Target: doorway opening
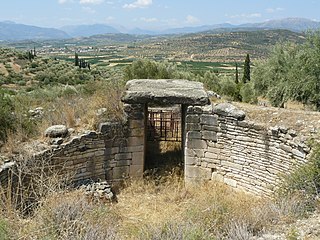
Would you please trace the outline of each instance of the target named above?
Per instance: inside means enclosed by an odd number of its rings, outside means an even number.
[[[153,106],[148,107],[147,115],[146,142],[145,170],[146,174],[164,175],[172,173],[174,171],[179,174],[183,174],[184,165],[183,156],[183,149],[182,145],[183,141],[182,137],[183,135],[182,112],[181,105],[173,105],[165,107]]]

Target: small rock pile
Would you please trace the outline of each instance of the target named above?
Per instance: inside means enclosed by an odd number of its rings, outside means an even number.
[[[112,191],[111,186],[105,181],[101,181],[103,182],[98,182],[92,183],[86,186],[85,189],[85,194],[90,197],[91,197],[96,200],[104,200],[113,201],[115,198],[115,196]]]

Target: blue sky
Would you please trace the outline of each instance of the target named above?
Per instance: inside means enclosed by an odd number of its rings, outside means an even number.
[[[238,24],[250,22],[261,22],[266,20],[293,17],[301,17],[319,21],[320,0],[211,0],[2,0],[0,11],[0,21],[10,20],[15,22],[46,27],[59,27],[67,25],[102,23],[117,26],[123,26],[128,28],[132,28],[136,27],[148,29],[160,29],[177,27],[207,25],[222,23],[226,23]]]

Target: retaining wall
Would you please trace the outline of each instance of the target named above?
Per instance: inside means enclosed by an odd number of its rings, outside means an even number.
[[[237,109],[230,104],[220,104],[214,107],[210,106],[204,107],[188,107],[186,119],[185,173],[186,182],[193,182],[201,180],[217,180],[225,183],[235,188],[241,189],[251,193],[268,195],[272,193],[277,184],[281,175],[286,174],[295,167],[307,161],[307,156],[310,150],[304,142],[300,141],[295,131],[282,127],[275,127],[267,129],[263,126],[245,120],[245,113]]]
[[[125,123],[104,123],[99,125],[99,131],[90,131],[81,135],[73,137],[68,141],[60,145],[52,146],[48,149],[31,156],[30,159],[25,159],[27,166],[31,168],[35,166],[38,161],[45,161],[45,166],[53,166],[71,175],[74,182],[78,182],[90,180],[94,181],[105,180],[114,183],[129,177],[142,177],[144,166],[145,142],[145,132],[144,105],[125,105],[125,109],[126,119]],[[0,179],[2,183],[8,182],[8,176],[10,176],[10,169],[15,170],[13,162],[3,165],[0,171]]]

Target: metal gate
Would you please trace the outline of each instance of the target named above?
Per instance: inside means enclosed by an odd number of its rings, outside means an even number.
[[[153,109],[149,109],[148,112],[147,136],[147,141],[168,141],[181,142],[181,115],[180,111],[173,110]]]

